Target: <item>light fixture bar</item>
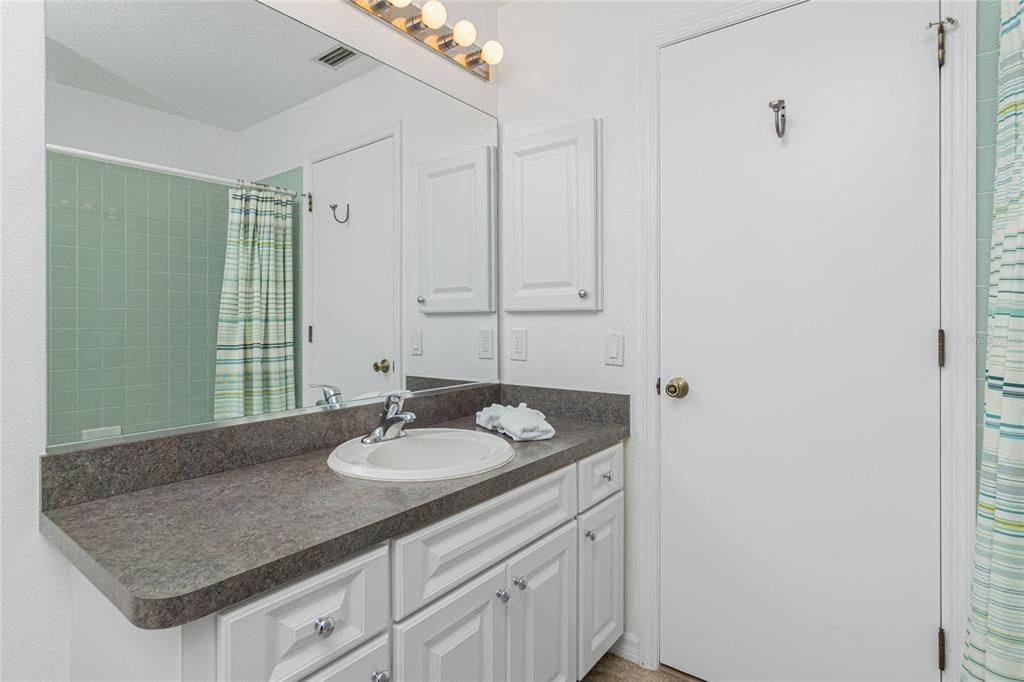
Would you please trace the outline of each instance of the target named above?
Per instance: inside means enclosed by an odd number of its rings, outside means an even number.
[[[412,4],[398,6],[388,0],[348,0],[354,5],[416,41],[433,52],[445,58],[487,82],[491,79],[491,66],[479,58],[482,48],[474,44],[463,46],[456,44],[453,37],[454,29],[446,24],[431,29],[424,23],[420,8]]]

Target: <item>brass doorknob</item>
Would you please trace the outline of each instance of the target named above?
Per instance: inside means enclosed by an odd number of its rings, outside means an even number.
[[[373,371],[387,374],[391,368],[391,364],[389,360],[385,358],[379,361],[373,363]]]
[[[667,382],[665,389],[665,394],[669,397],[679,399],[686,397],[689,391],[689,385],[687,381],[680,377],[674,377]]]

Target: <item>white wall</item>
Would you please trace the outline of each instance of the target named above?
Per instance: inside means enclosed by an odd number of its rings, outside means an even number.
[[[0,261],[0,680],[66,679],[69,672],[68,620],[69,564],[38,532],[39,489],[38,458],[45,448],[46,387],[44,197],[45,188],[44,123],[45,92],[44,9],[42,2],[0,2]]]
[[[232,178],[239,177],[238,170],[240,137],[237,132],[108,97],[48,80],[47,87],[46,136],[49,143],[202,173]]]
[[[426,83],[433,84],[473,106],[493,115],[497,113],[497,73],[489,83],[433,53],[428,49],[346,1],[332,0],[259,0],[263,3],[336,39],[357,50],[392,66]],[[498,4],[487,0],[462,0],[452,3],[448,24],[453,22],[464,15],[473,20],[480,30],[478,44],[494,36],[488,32],[496,29]]]
[[[642,391],[654,390],[654,377],[642,376],[637,349],[640,300],[638,265],[641,243],[639,76],[639,50],[641,38],[670,23],[708,9],[711,3],[685,2],[518,2],[506,4],[499,8],[500,37],[507,55],[500,68],[499,111],[503,140],[592,117],[604,119],[604,311],[593,313],[505,313],[500,316],[504,347],[508,347],[509,328],[528,329],[528,361],[512,361],[503,353],[502,382],[627,393],[635,399]],[[635,437],[626,453],[626,639],[635,646],[643,636],[643,605],[640,598],[644,575],[639,510],[645,497],[642,463],[644,455]],[[603,365],[604,336],[609,330],[626,333],[625,366],[615,367]],[[632,430],[636,438],[641,426],[634,420]]]
[[[495,119],[393,69],[380,67],[317,97],[242,131],[241,170],[246,177],[265,177],[299,166],[322,150],[401,120],[403,165],[403,321],[405,374],[471,380],[493,380],[497,378],[497,360],[478,360],[476,349],[476,329],[496,327],[495,314],[424,315],[419,312],[415,301],[418,294],[417,229],[418,202],[417,171],[419,164],[479,147],[497,144]],[[409,334],[414,328],[423,331],[423,356],[408,356]],[[357,272],[345,275],[346,283],[359,279]],[[312,283],[304,278],[303,291],[312,291]],[[365,268],[377,267],[381,264],[366,259]],[[313,187],[315,200],[319,192]]]

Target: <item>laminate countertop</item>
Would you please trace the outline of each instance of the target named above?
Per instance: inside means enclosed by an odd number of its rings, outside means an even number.
[[[184,624],[334,564],[372,546],[450,516],[609,447],[629,435],[629,426],[549,417],[557,436],[545,441],[511,443],[516,456],[503,467],[469,477],[441,481],[394,483],[344,477],[327,467],[328,449],[42,512],[40,529],[135,626],[148,629],[168,628]],[[448,428],[477,429],[472,417],[435,425]]]

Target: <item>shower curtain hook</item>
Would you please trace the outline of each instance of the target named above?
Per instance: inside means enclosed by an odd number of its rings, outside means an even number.
[[[336,222],[343,224],[349,222],[350,212],[349,204],[346,204],[346,211],[345,215],[344,220],[339,220],[335,210],[338,208],[338,204],[330,204],[333,216]]]
[[[786,104],[784,99],[770,101],[769,106],[775,113],[775,129],[778,137],[781,138],[784,136],[786,127]]]

